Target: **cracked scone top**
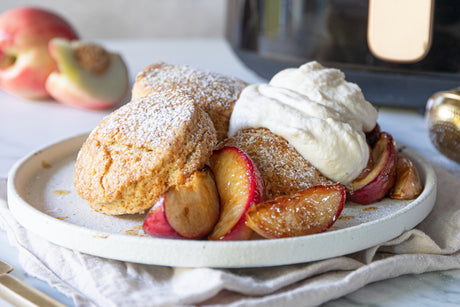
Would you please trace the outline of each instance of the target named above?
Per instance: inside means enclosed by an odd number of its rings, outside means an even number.
[[[143,212],[152,206],[159,196],[171,185],[183,184],[194,171],[202,168],[210,156],[217,142],[215,129],[208,115],[193,103],[188,96],[165,91],[131,101],[103,119],[91,133],[83,145],[78,155],[75,170],[74,183],[78,194],[87,201],[94,210],[113,215]]]

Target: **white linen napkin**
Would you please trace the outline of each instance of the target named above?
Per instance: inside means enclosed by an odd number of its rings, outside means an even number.
[[[16,222],[7,207],[6,198],[6,180],[0,181],[0,227],[6,231],[10,242],[19,249],[20,262],[29,274],[45,281],[74,300],[76,306],[189,306],[193,305],[246,306],[314,306],[350,293],[372,282],[407,274],[460,268],[460,180],[441,168],[435,167],[438,180],[438,197],[433,210],[427,218],[415,228],[386,243],[355,254],[315,262],[275,267],[243,269],[214,269],[206,268],[188,269],[136,264],[99,258],[57,246],[28,231]]]

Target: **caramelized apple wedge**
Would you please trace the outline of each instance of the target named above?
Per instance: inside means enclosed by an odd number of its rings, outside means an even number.
[[[342,211],[346,198],[345,188],[340,184],[322,185],[313,186],[305,190],[301,191],[290,197],[286,196],[282,196],[270,201],[260,203],[250,208],[246,214],[247,218],[247,225],[260,235],[266,238],[281,238],[307,235],[326,231],[336,220]]]
[[[220,207],[219,198],[215,182],[211,171],[207,166],[203,170],[195,172],[185,185],[178,186],[174,186],[167,190],[159,199],[156,204],[152,207],[144,221],[143,228],[145,233],[154,236],[173,238],[178,238],[199,239],[204,237],[212,231],[219,217]]]
[[[248,155],[242,150],[233,146],[225,146],[214,152],[209,161],[212,170],[214,174],[221,203],[221,212],[219,220],[211,234],[207,237],[211,240],[242,240],[249,239],[254,232],[246,226],[246,211],[254,204],[264,201],[265,197],[265,187],[262,176],[256,166]]]
[[[390,198],[407,200],[416,198],[420,194],[422,190],[422,184],[419,176],[415,167],[409,159],[403,156],[398,156],[396,168],[396,178],[395,183],[391,192],[390,193]]]
[[[393,186],[395,181],[397,155],[395,142],[390,134],[381,131],[379,139],[371,150],[373,165],[370,170],[363,176],[361,176],[356,179],[348,186],[348,199],[356,203],[363,204],[369,204],[380,200],[385,197]]]

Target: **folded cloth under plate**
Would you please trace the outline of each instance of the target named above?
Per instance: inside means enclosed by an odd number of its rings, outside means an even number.
[[[6,179],[0,180],[0,228],[5,230],[12,245],[18,248],[20,261],[27,273],[45,281],[66,295],[72,298],[76,306],[180,306],[203,305],[236,306],[314,306],[348,294],[370,283],[402,275],[460,268],[460,179],[441,168],[434,166],[438,181],[438,195],[434,208],[428,217],[415,228],[404,233],[396,239],[354,254],[315,262],[274,267],[242,269],[178,268],[138,264],[99,258],[61,247],[47,241],[22,227],[13,217],[7,206],[6,197]]]

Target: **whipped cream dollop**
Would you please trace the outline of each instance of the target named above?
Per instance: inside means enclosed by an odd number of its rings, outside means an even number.
[[[317,62],[313,61],[296,68],[292,68],[281,71],[274,76],[268,84],[253,84],[244,89],[236,103],[230,121],[229,136],[234,135],[238,130],[246,128],[266,128],[286,139],[299,153],[325,176],[333,180],[346,185],[356,178],[366,166],[369,158],[369,148],[366,141],[365,132],[371,131],[375,127],[378,114],[377,110],[365,99],[359,87],[355,84],[346,81],[343,73],[339,69],[326,68]]]

